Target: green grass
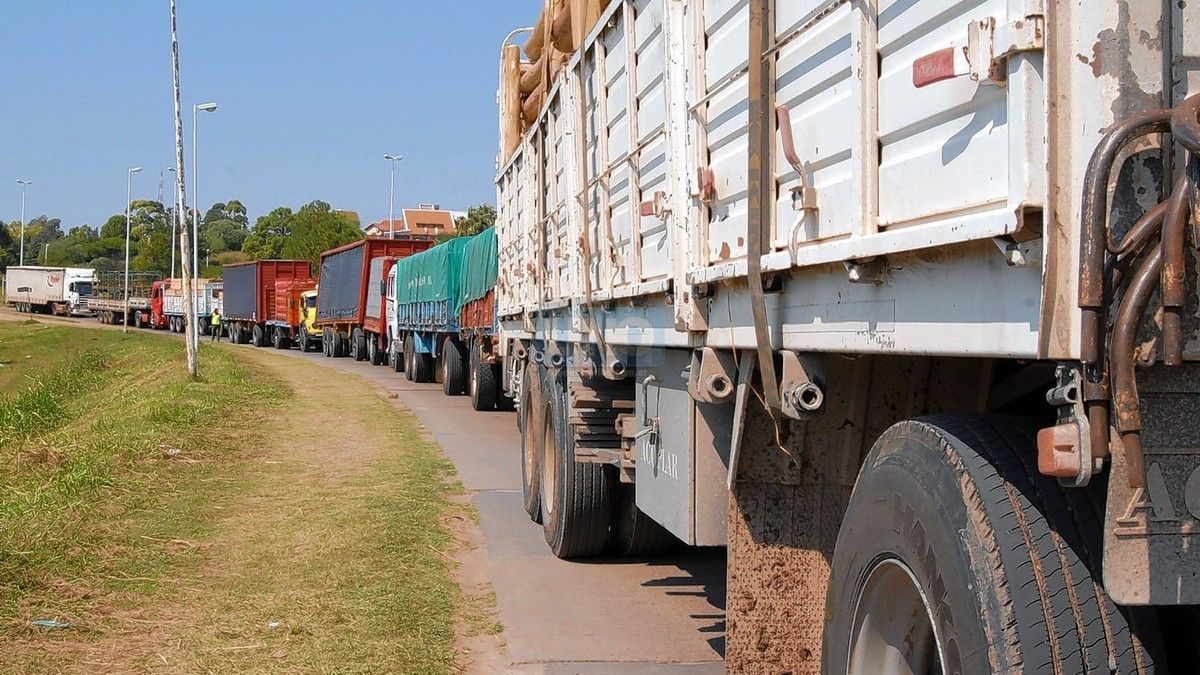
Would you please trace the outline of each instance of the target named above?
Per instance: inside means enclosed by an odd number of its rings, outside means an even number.
[[[25,385],[28,378],[42,373],[90,348],[106,349],[121,342],[122,334],[111,331],[80,331],[45,325],[32,320],[20,322],[0,321],[0,395],[16,391]]]
[[[129,586],[119,580],[127,570],[152,568],[167,560],[135,553],[144,530],[154,530],[154,519],[124,517],[131,514],[166,513],[191,497],[179,484],[203,477],[213,463],[238,459],[205,440],[216,418],[237,412],[250,404],[273,406],[278,388],[262,373],[252,374],[226,352],[207,349],[202,381],[192,382],[185,375],[179,342],[146,335],[83,330],[27,324],[3,324],[5,353],[29,352],[21,367],[24,385],[0,398],[0,615],[13,618],[37,609],[69,617],[85,607],[73,602],[38,603],[42,593],[67,581],[96,576],[105,577],[102,588],[121,591]],[[205,522],[203,510],[189,512],[190,523]],[[169,459],[166,449],[179,449],[179,459]]]
[[[365,381],[265,352],[203,345],[201,381],[186,378],[180,341],[165,336],[0,322],[0,356],[21,355],[0,398],[0,644],[12,644],[8,664],[20,673],[70,670],[246,672],[450,672],[456,669],[455,626],[465,626],[467,635],[499,633],[491,594],[465,595],[454,581],[456,543],[448,522],[476,516],[453,498],[463,492],[450,466],[409,413],[402,413]],[[41,617],[69,621],[69,631],[34,629],[28,622]],[[327,390],[355,406],[328,406]]]

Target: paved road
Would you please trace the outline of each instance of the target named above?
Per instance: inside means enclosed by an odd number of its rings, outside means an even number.
[[[472,411],[466,397],[444,397],[438,384],[413,384],[389,369],[290,350],[289,355],[364,376],[397,396],[397,400],[415,413],[455,465],[480,514],[486,570],[496,592],[509,670],[522,673],[723,673],[725,585],[725,556],[722,550],[690,551],[675,557],[645,562],[607,560],[579,563],[554,559],[544,542],[541,527],[528,519],[522,508],[520,491],[519,438],[513,413]]]
[[[513,413],[472,411],[467,397],[445,397],[439,384],[415,384],[387,368],[292,351],[292,355],[365,376],[391,392],[421,420],[457,467],[461,480],[472,493],[481,518],[489,576],[495,587],[510,667],[521,672],[572,673],[633,672],[652,673],[691,672],[723,672],[725,584],[723,550],[692,551],[672,558],[636,563],[618,560],[577,563],[554,559],[544,541],[541,526],[531,522],[522,509],[519,455],[520,441]]]

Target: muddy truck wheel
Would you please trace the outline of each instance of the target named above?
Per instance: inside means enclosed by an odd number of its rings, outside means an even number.
[[[577,559],[597,556],[603,552],[607,543],[614,493],[617,479],[614,467],[605,464],[577,462],[575,456],[574,429],[568,418],[565,370],[558,368],[557,373],[549,370],[543,379],[543,432],[540,470],[541,513],[545,539],[555,557],[566,559]]]
[[[443,343],[442,354],[442,382],[444,394],[448,396],[459,396],[466,392],[467,384],[467,360],[464,353],[466,347],[456,340],[448,339]]]
[[[541,377],[539,367],[529,363],[524,372],[518,411],[518,424],[521,436],[522,491],[523,505],[526,512],[534,522],[541,523],[540,466],[539,460],[542,449],[544,426],[544,415]]]
[[[975,415],[947,415],[902,422],[885,431],[866,458],[839,533],[832,565],[823,651],[824,672],[858,673],[901,672],[1152,673],[1160,663],[1161,639],[1152,610],[1118,607],[1109,600],[1100,584],[1104,485],[1095,483],[1087,489],[1065,489],[1036,471],[1035,427],[1020,419]]]

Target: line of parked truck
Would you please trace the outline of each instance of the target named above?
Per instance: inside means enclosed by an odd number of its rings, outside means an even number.
[[[214,310],[221,316],[221,329],[233,343],[280,349],[322,350],[326,357],[348,357],[380,366],[386,364],[415,382],[441,381],[446,395],[470,394],[474,409],[483,410],[508,405],[498,388],[503,379],[493,348],[496,320],[493,290],[497,275],[496,236],[490,228],[477,236],[457,238],[436,246],[430,238],[368,238],[322,253],[318,278],[307,260],[264,260],[226,265],[221,279],[200,279],[194,292],[194,305],[202,332],[208,335]],[[127,298],[124,273],[76,268],[30,266],[9,268],[6,280],[6,303],[23,312],[93,316],[103,323],[182,332],[185,324],[182,280],[149,273],[130,273]]]

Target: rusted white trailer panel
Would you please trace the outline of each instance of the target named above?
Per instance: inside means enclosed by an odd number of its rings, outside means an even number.
[[[774,207],[767,218],[769,243],[761,264],[766,273],[800,269],[768,303],[776,348],[1069,358],[1075,354],[1073,309],[1048,298],[1041,276],[1047,268],[1069,292],[1081,175],[1099,134],[1123,109],[1068,102],[1110,100],[1127,74],[1104,72],[1090,57],[1102,27],[1119,24],[1125,2],[1090,3],[1087,11],[1056,1],[1057,22],[1049,26],[1042,0],[860,2],[799,0],[775,6],[768,109]],[[556,329],[583,336],[582,306],[637,296],[647,307],[627,317],[607,316],[607,337],[615,343],[754,346],[749,322],[723,308],[745,305],[744,279],[748,246],[748,4],[735,0],[611,2],[603,20],[552,89],[542,114],[516,154],[502,165],[498,179],[502,289],[499,309],[508,322],[574,306]],[[1047,231],[1057,237],[1050,266],[1043,266]],[[1162,89],[1162,71],[1145,75],[1146,91]],[[1051,162],[1055,168],[1057,205],[1046,191]],[[1056,100],[1046,100],[1049,77],[1056,78]]]

